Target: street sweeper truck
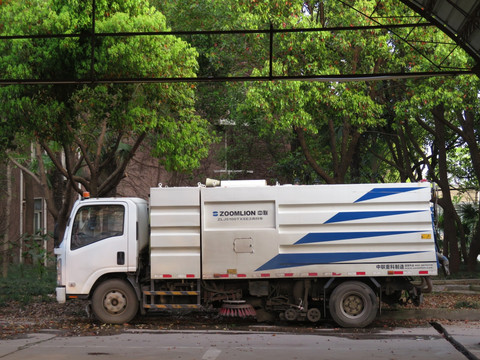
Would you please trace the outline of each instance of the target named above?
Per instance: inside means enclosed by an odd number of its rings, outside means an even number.
[[[151,189],[148,202],[139,198],[83,198],[75,203],[62,242],[56,250],[58,275],[57,300],[62,303],[71,299],[88,299],[93,313],[98,320],[107,323],[126,323],[141,314],[170,309],[218,309],[222,316],[255,316],[260,320],[276,317],[290,321],[317,321],[329,319],[344,327],[365,327],[374,320],[382,304],[408,301],[419,304],[422,292],[431,290],[430,278],[436,275],[440,265],[436,247],[431,205],[431,185],[426,183],[331,185],[282,185],[268,186],[265,181],[217,181],[208,179],[206,184],[195,187],[157,187]]]

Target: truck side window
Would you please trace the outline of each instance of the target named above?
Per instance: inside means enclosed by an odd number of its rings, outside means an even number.
[[[122,205],[90,205],[79,208],[75,216],[71,237],[71,251],[80,248],[107,238],[124,235],[124,216],[125,210]]]

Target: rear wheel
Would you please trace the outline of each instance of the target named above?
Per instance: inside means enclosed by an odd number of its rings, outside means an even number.
[[[124,281],[119,279],[113,279],[104,282],[97,287],[94,292],[92,298],[92,310],[97,319],[105,323],[116,324],[122,324],[128,322],[134,318],[138,310],[138,301],[135,293],[131,285]]]
[[[330,297],[329,304],[330,313],[334,321],[339,325],[343,327],[364,327],[370,324],[375,318],[377,313],[378,303],[377,297],[372,289],[364,283],[356,281],[349,281],[341,284],[335,288]]]

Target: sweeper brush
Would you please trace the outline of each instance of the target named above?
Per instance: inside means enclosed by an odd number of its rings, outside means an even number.
[[[219,313],[221,316],[234,317],[239,317],[243,318],[248,317],[255,317],[256,313],[252,305],[248,304],[243,300],[224,300],[221,309],[220,307]]]

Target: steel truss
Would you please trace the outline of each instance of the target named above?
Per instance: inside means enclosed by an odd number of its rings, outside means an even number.
[[[76,38],[85,40],[91,44],[90,63],[90,74],[87,78],[77,79],[72,78],[50,79],[32,79],[8,78],[0,79],[0,85],[56,85],[79,84],[118,84],[141,83],[179,83],[224,82],[265,81],[287,80],[328,82],[363,81],[373,81],[404,78],[413,78],[454,75],[473,74],[479,68],[467,68],[449,67],[444,64],[448,56],[437,63],[427,57],[417,45],[418,40],[412,36],[413,29],[437,26],[433,21],[425,21],[424,17],[414,17],[415,22],[400,24],[389,23],[389,18],[375,16],[375,12],[367,14],[361,12],[345,1],[339,0],[342,4],[358,11],[360,15],[369,19],[377,25],[365,26],[331,27],[280,29],[276,29],[271,25],[269,29],[247,30],[235,30],[219,31],[215,30],[195,31],[137,32],[97,33],[95,27],[95,0],[92,0],[92,26],[89,33],[77,34],[10,35],[0,37],[1,41],[45,39],[57,39]],[[268,35],[269,74],[265,76],[210,76],[188,77],[157,77],[99,78],[95,73],[95,48],[97,39],[108,37],[165,36],[181,36],[179,37],[202,35],[246,35],[248,34],[261,34]],[[400,72],[365,74],[347,74],[333,75],[329,74],[299,75],[275,75],[273,71],[274,47],[274,36],[278,34],[297,33],[309,33],[359,31],[367,30],[383,30],[391,32],[402,41],[406,43],[421,56],[427,59],[436,70],[425,72]],[[407,36],[401,36],[397,30],[406,28],[411,29]],[[459,45],[453,42],[451,54]]]

